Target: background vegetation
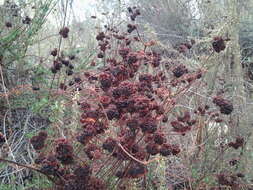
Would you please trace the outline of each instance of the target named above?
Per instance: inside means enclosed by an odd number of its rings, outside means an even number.
[[[207,189],[252,189],[253,174],[252,169],[253,160],[252,141],[253,108],[252,97],[253,64],[252,60],[253,50],[253,14],[253,0],[98,0],[94,1],[60,0],[4,0],[0,7],[0,142],[1,148],[0,161],[0,189],[70,189],[75,187],[59,187],[52,178],[58,177],[42,171],[42,164],[37,162],[39,157],[55,154],[54,146],[45,147],[38,151],[30,141],[42,131],[47,133],[46,145],[59,145],[57,139],[67,139],[83,163],[93,166],[92,176],[105,180],[106,189],[190,189],[194,190]],[[101,150],[104,155],[112,160],[102,168],[100,162],[104,162],[103,156],[97,162],[87,157],[87,152],[79,154],[78,150],[86,147],[75,141],[82,128],[81,120],[83,111],[80,107],[81,102],[87,101],[99,107],[99,101],[91,95],[102,96],[107,93],[100,81],[90,82],[90,77],[97,76],[111,69],[111,62],[107,58],[115,59],[119,62],[124,62],[119,50],[124,46],[115,34],[123,35],[125,42],[131,38],[131,52],[135,52],[140,60],[147,56],[148,61],[158,58],[159,67],[152,67],[150,63],[140,67],[135,77],[129,81],[139,83],[138,76],[147,73],[164,78],[160,85],[152,84],[155,92],[154,96],[159,105],[171,105],[162,110],[159,118],[168,117],[165,123],[159,121],[159,125],[166,130],[162,133],[171,144],[178,144],[181,153],[164,157],[159,154],[146,158],[144,166],[149,170],[135,179],[117,178],[115,164],[121,163],[122,168],[127,168],[127,162],[116,162],[106,150]],[[98,139],[93,140],[96,145],[112,136],[116,138],[118,130],[111,127],[123,125],[115,118],[107,124],[110,128]],[[172,124],[180,117],[188,117],[187,113],[196,120],[190,130],[179,129]],[[103,32],[111,37],[105,51],[101,50],[101,41],[96,39]],[[58,60],[69,60],[68,65],[59,71],[54,71]],[[80,163],[61,167],[73,173]],[[167,102],[159,100],[159,93],[176,102]],[[195,82],[187,81],[191,77],[201,73],[201,78]],[[221,107],[225,105],[232,109],[230,114],[225,114]],[[129,7],[140,12],[133,20]],[[176,77],[175,68],[179,68],[185,77]],[[83,3],[87,4],[83,10],[78,6]],[[214,99],[218,97],[222,102],[222,106]],[[127,161],[136,163],[129,155]],[[136,27],[129,33],[129,25]],[[153,52],[151,59],[146,52]],[[89,187],[95,189],[102,189],[102,187]],[[103,169],[101,173],[97,172],[98,168]],[[65,179],[66,185],[70,177]],[[83,185],[82,189],[89,189]],[[190,72],[185,72],[184,67]]]

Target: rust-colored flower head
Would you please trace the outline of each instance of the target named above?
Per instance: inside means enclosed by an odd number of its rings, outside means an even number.
[[[153,139],[154,137],[154,142],[159,145],[161,145],[167,142],[166,141],[165,135],[160,132],[156,132],[158,133],[155,133]]]
[[[139,153],[137,152],[141,151],[141,149],[139,145],[137,144],[133,144],[131,148],[131,152],[134,154]]]
[[[140,124],[140,128],[141,128],[143,133],[154,133],[157,129],[157,123],[155,119],[153,118],[147,118]]]
[[[129,13],[133,13],[133,11],[132,7],[128,7],[127,9]]]
[[[176,78],[179,78],[185,74],[188,73],[188,69],[183,65],[180,65],[178,66],[172,70],[173,74]]]
[[[47,132],[45,131],[41,131],[38,133],[38,137],[39,136],[44,139],[45,139],[45,141],[48,136]]]
[[[73,157],[74,151],[72,146],[68,140],[63,138],[59,138],[61,139],[57,139],[56,141],[55,154],[57,159],[61,161],[62,164],[69,164],[73,163],[73,159],[74,159]]]
[[[113,37],[119,40],[124,40],[125,38],[125,36],[124,35],[114,34],[113,33]]]
[[[127,62],[130,66],[131,65],[137,62],[138,60],[137,55],[134,53],[130,52],[127,57]]]
[[[120,114],[116,106],[112,104],[107,107],[105,111],[106,111],[107,118],[110,120],[115,119],[113,118],[118,119],[120,118]]]
[[[72,81],[69,81],[68,85],[71,86],[73,86],[75,84],[74,81],[70,80]]]
[[[108,137],[105,142],[104,142],[102,146],[103,148],[104,149],[111,153],[115,149],[117,144],[116,140],[110,137]]]
[[[244,138],[242,137],[237,137],[236,139],[236,143],[240,144],[242,147],[244,143]]]
[[[84,112],[81,116],[81,123],[90,124],[91,124],[95,123],[99,116],[99,113],[94,109],[87,109],[89,110],[84,110]]]
[[[171,151],[173,155],[176,155],[180,153],[181,151],[178,145],[174,144],[172,144],[171,147]]]
[[[135,130],[139,128],[139,123],[137,119],[129,119],[128,121],[127,119],[126,126],[128,127],[132,130],[134,131]]]
[[[138,10],[135,6],[133,7],[129,7],[127,8],[128,12],[130,15],[130,17],[131,21],[135,21],[136,17],[140,15],[141,15],[139,8]]]
[[[97,40],[99,41],[103,41],[105,37],[106,37],[104,32],[100,32],[96,37]]]
[[[76,175],[78,179],[84,180],[88,177],[90,176],[92,171],[90,166],[86,164],[85,165],[79,166],[75,169],[73,173],[74,173],[75,177]]]
[[[163,116],[162,121],[164,123],[166,123],[168,120],[168,116],[164,115],[166,116]]]
[[[69,60],[65,59],[61,59],[61,63],[67,67],[69,66],[70,62]]]
[[[82,79],[78,76],[74,77],[75,84],[76,83],[81,83],[82,81]]]
[[[235,141],[236,142],[232,142],[228,143],[229,148],[230,147],[233,147],[235,149],[239,149],[237,148],[243,147],[244,143],[244,138],[242,137],[237,137]]]
[[[163,144],[160,149],[160,154],[163,156],[168,156],[172,154],[171,149],[171,148],[170,144]]]
[[[121,178],[125,177],[125,172],[123,171],[117,171],[115,174],[115,176],[121,179]]]
[[[67,89],[67,85],[63,84],[65,83],[60,83],[59,89],[60,87],[60,89],[65,91]]]
[[[111,67],[111,74],[115,77],[118,82],[121,81],[123,81],[129,78],[129,76],[128,72],[129,72],[125,66],[120,65],[120,66]]]
[[[11,28],[12,27],[12,23],[10,22],[6,22],[5,25],[7,28]]]
[[[22,20],[23,24],[25,24],[29,25],[31,22],[32,21],[30,17],[28,16],[27,16]]]
[[[135,96],[137,97],[133,97],[134,103],[134,105],[133,105],[136,112],[137,112],[142,115],[146,115],[144,113],[150,112],[148,111],[150,110],[154,110],[151,108],[155,108],[153,106],[153,104],[151,104],[150,99],[144,96]]]
[[[139,9],[135,9],[135,13],[137,16],[141,15],[140,10]]]
[[[159,146],[157,144],[153,143],[150,143],[146,145],[146,149],[147,153],[151,155],[155,155],[159,154],[160,150]]]
[[[101,157],[101,153],[102,154],[100,149],[97,145],[93,144],[90,144],[86,147],[85,147],[84,151],[88,157],[88,158],[92,160],[93,159],[99,159]]]
[[[81,102],[80,105],[81,109],[84,111],[88,111],[91,107],[91,106],[88,102],[84,101],[85,102]],[[97,116],[97,115],[96,114],[96,116]]]
[[[219,96],[217,96],[213,98],[213,103],[217,105],[218,107],[219,105],[220,111],[221,113],[227,115],[231,114],[234,108],[233,109],[233,104],[229,101]]]
[[[49,156],[45,159],[42,162],[40,170],[44,173],[48,175],[57,175],[58,173],[59,168],[60,166],[55,156],[51,155]]]
[[[127,29],[128,33],[132,33],[136,28],[136,25],[130,24],[127,25],[128,31]]]
[[[176,155],[180,153],[180,149],[178,145],[172,144],[171,144],[165,143],[167,144],[163,144],[160,149],[160,154],[163,156],[168,156],[172,154],[172,155]]]
[[[68,27],[64,27],[60,30],[59,34],[64,38],[68,38],[69,30],[69,28]]]
[[[73,68],[74,70],[74,65],[73,64],[69,64],[68,67],[68,68],[72,70]]]
[[[221,185],[233,187],[233,188],[237,189],[239,188],[237,178],[237,176],[232,174],[221,173],[217,175],[217,179],[219,184]]]
[[[136,17],[135,14],[132,14],[130,17],[132,21],[135,21]]]
[[[70,60],[73,60],[77,57],[74,55],[70,55],[68,56]]]
[[[62,63],[57,60],[56,59],[53,63],[53,66],[57,71],[61,69],[62,67]]]
[[[106,41],[102,43],[99,43],[99,46],[102,53],[103,51],[103,53],[107,50],[105,49],[109,49],[108,42],[109,41]]]
[[[178,121],[186,123],[187,122],[189,122],[191,117],[190,112],[186,111],[183,116],[183,117],[178,116],[178,118],[177,116]]]
[[[100,85],[101,83],[101,88],[105,91],[109,89],[112,85],[113,77],[112,78],[111,74],[104,72],[105,73],[101,73],[99,77]]]
[[[235,158],[234,158],[230,160],[229,163],[230,166],[234,166],[234,165],[238,164],[239,160]]]
[[[153,80],[153,76],[150,74],[141,74],[139,77],[139,81],[142,82],[151,83]]]
[[[99,52],[97,56],[97,57],[101,59],[104,58],[104,53],[103,52]]]
[[[129,168],[127,172],[127,176],[130,178],[138,178],[144,176],[147,172],[147,168],[143,165],[137,164],[132,165],[130,168]]]
[[[47,133],[45,132],[40,132],[37,136],[33,136],[30,140],[30,142],[35,150],[42,150],[40,149],[44,148],[45,145],[45,141],[47,137]]]
[[[52,50],[50,54],[55,57],[56,55],[57,57],[58,52],[57,48],[56,48]]]
[[[236,175],[238,176],[236,177],[243,178],[246,176],[242,173],[237,173]]]
[[[181,44],[180,46],[179,44],[178,50],[180,53],[184,53],[187,52],[188,48],[185,44]]]
[[[222,37],[216,36],[218,37],[214,37],[212,44],[213,48],[215,52],[219,53],[224,50],[225,50],[226,46],[224,39]]]
[[[190,43],[184,43],[185,46],[189,49],[193,48],[192,47],[192,44]]]
[[[102,107],[107,107],[111,102],[111,98],[109,96],[105,95],[104,95],[99,98],[100,103],[104,106]]]
[[[92,136],[92,135],[86,133],[88,132],[82,132],[84,133],[78,134],[76,138],[78,142],[84,145],[85,145],[91,140]]]
[[[186,125],[178,121],[172,121],[171,123],[171,127],[172,126],[174,131],[179,133],[183,133],[181,134],[183,135],[192,128],[188,125]]]
[[[73,70],[69,69],[68,69],[67,68],[66,73],[68,76],[74,75],[72,74],[74,73]]]
[[[121,50],[120,48],[118,52],[120,56],[124,59],[126,59],[128,54],[129,54],[130,50],[129,48],[121,48]]]
[[[134,83],[132,83],[128,81],[124,81],[120,83],[116,89],[115,87],[112,91],[112,94],[114,98],[118,98],[123,97],[124,99],[124,100],[128,98],[133,94],[135,93],[137,89]]]
[[[223,121],[224,120],[220,118],[216,118],[214,121],[217,123],[222,123]]]
[[[35,164],[41,164],[46,158],[46,156],[45,155],[41,153],[41,155],[40,153],[34,161]]]

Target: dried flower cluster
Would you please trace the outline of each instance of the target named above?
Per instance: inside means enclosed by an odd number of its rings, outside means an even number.
[[[31,23],[32,19],[28,16],[27,16],[22,20],[23,24],[28,24],[29,25]]]
[[[11,28],[12,27],[12,23],[10,22],[6,22],[5,25],[7,28]]]
[[[70,56],[67,59],[64,55],[58,56],[58,54],[59,54],[57,49],[55,47],[50,53],[55,59],[53,61],[53,66],[51,67],[51,71],[53,74],[57,74],[58,73],[63,69],[64,69],[67,76],[69,76],[73,75],[74,71],[73,72],[74,66],[71,62],[71,61],[75,59],[74,55]],[[60,87],[62,90],[66,90],[67,88],[67,86],[61,82]]]
[[[216,36],[218,37],[214,37],[212,44],[213,48],[215,52],[219,53],[224,50],[225,50],[226,46],[225,41],[222,37]]]
[[[128,7],[128,11],[130,15],[131,20],[134,21],[135,21],[136,17],[140,15],[141,15],[139,8],[138,10],[137,7],[133,6],[135,7]]]
[[[221,95],[226,93],[226,81],[218,73],[216,77],[222,90],[214,88],[209,91],[208,81],[202,78],[211,67],[207,63],[209,59],[207,46],[202,46],[205,41],[196,39],[198,43],[193,40],[179,41],[172,51],[171,46],[165,49],[158,41],[144,37],[136,21],[141,15],[140,9],[134,6],[127,8],[126,13],[129,17],[126,22],[118,22],[118,18],[100,28],[95,37],[96,49],[86,59],[89,64],[85,71],[78,69],[83,67],[76,56],[81,55],[79,49],[67,49],[63,42],[70,37],[70,28],[64,25],[59,31],[58,35],[59,41],[58,48],[51,48],[48,54],[51,61],[49,76],[52,80],[47,94],[41,94],[47,85],[37,85],[44,70],[39,69],[32,78],[32,89],[34,94],[45,97],[42,102],[43,108],[50,109],[50,116],[58,117],[51,126],[50,133],[42,131],[30,138],[30,143],[36,157],[32,165],[16,164],[31,169],[44,175],[53,182],[53,190],[79,190],[136,189],[137,183],[141,183],[143,189],[159,189],[160,184],[159,179],[149,179],[153,174],[152,168],[161,163],[160,159],[166,160],[166,166],[172,159],[171,165],[175,164],[173,157],[188,155],[187,165],[193,166],[193,171],[203,172],[204,175],[191,175],[199,179],[192,179],[181,163],[177,170],[182,170],[186,177],[182,176],[184,182],[174,185],[172,189],[181,189],[181,184],[186,189],[207,189],[214,190],[229,189],[236,190],[241,188],[249,178],[245,171],[239,172],[243,163],[242,152],[247,151],[246,140],[241,136],[237,136],[234,140],[227,142],[226,130],[236,125],[232,117],[235,113],[235,103]],[[20,20],[23,24],[19,29],[10,17],[3,19],[3,28],[10,33],[25,33],[36,24],[35,19],[23,12]],[[16,162],[4,158],[8,152],[4,149],[12,149],[12,132],[4,130],[4,134],[0,133],[0,145],[3,155],[0,161],[13,164]],[[221,36],[215,36],[210,43],[212,53],[222,53],[226,48],[228,39]],[[173,171],[164,171],[180,178],[181,172],[177,173],[175,167]],[[249,75],[250,66],[243,62],[242,66]],[[7,39],[5,46],[14,40],[23,35],[14,35],[15,39]],[[214,182],[212,177],[216,178],[218,187],[207,187]],[[18,16],[20,8],[15,5],[12,9],[18,9],[12,16]],[[109,19],[115,13],[101,13]],[[4,60],[10,57],[0,56],[1,66]],[[6,95],[8,104],[9,97],[14,98],[9,91]],[[223,170],[220,166],[229,168],[233,173]],[[39,63],[46,63],[48,59],[41,58]],[[154,11],[158,10],[160,6],[152,6]],[[211,96],[216,93],[217,95],[210,100],[207,96]],[[212,134],[217,134],[218,138],[212,138]],[[188,147],[189,141],[194,145]],[[182,160],[175,157],[176,162]],[[224,156],[229,151],[233,153]],[[90,18],[97,19],[96,15]],[[51,104],[56,100],[55,106]],[[75,53],[70,56],[69,52]],[[36,92],[41,89],[41,93]],[[235,155],[237,150],[239,154]]]
[[[231,114],[232,110],[233,112],[233,104],[229,101],[219,96],[213,98],[213,103],[217,105],[218,107],[219,105],[220,111],[223,115],[224,114],[228,115]]]
[[[171,122],[171,126],[172,126],[174,131],[182,134],[183,136],[187,131],[191,130],[191,128],[196,122],[196,120],[195,119],[191,119],[191,116],[189,112],[185,112],[183,116],[179,116],[176,118],[178,119]]]
[[[131,44],[140,42],[140,38],[133,35],[136,28],[136,24],[130,23],[127,26],[127,33],[121,33],[117,29],[106,26],[106,31],[100,31],[96,37],[99,49],[96,58],[103,58],[105,66],[97,73],[93,71],[85,72],[83,76],[76,76],[69,80],[69,88],[64,83],[60,84],[60,88],[67,91],[75,84],[82,86],[78,103],[80,110],[80,127],[76,133],[63,138],[53,138],[53,146],[43,154],[39,155],[35,162],[42,172],[56,180],[56,190],[93,190],[97,189],[102,190],[107,188],[106,177],[102,173],[116,177],[121,181],[144,177],[149,171],[148,165],[158,155],[163,156],[178,155],[181,151],[180,146],[169,139],[167,133],[171,126],[175,132],[183,135],[193,127],[197,120],[187,111],[182,116],[178,116],[176,120],[170,122],[171,125],[166,125],[168,118],[168,113],[175,105],[176,98],[180,95],[195,82],[202,77],[202,70],[192,71],[181,64],[169,69],[170,75],[166,75],[162,70],[161,63],[162,57],[160,53],[150,50],[145,44],[143,49],[137,50],[131,47]],[[73,67],[70,61],[76,58],[70,55],[68,59],[58,53],[58,49],[54,49],[49,53],[55,58],[51,70],[54,75],[64,67],[67,75],[73,75]],[[32,137],[31,142],[35,150],[39,151],[44,148],[47,135],[40,133],[36,136]],[[128,7],[131,20],[134,21],[140,13],[136,7]],[[59,32],[64,39],[68,37],[69,29],[65,27]],[[147,67],[153,72],[144,72]],[[116,41],[118,45],[114,47],[112,42]],[[101,161],[108,163],[101,166]],[[173,89],[177,95],[173,96]],[[113,51],[112,56],[107,56]]]
[[[64,27],[60,30],[59,34],[64,38],[68,38],[69,30],[69,28],[68,27]]]
[[[235,190],[238,189],[239,189],[239,179],[237,175],[224,173],[221,173],[217,175],[217,177],[218,183],[221,185],[228,186],[232,187],[230,188]]]
[[[41,131],[37,136],[33,136],[30,141],[32,145],[35,150],[39,150],[43,148],[44,148],[46,139],[47,139],[47,133],[43,131]]]
[[[240,147],[243,147],[244,143],[244,138],[240,137],[237,137],[235,141],[236,142],[232,142],[228,143],[229,148],[230,147],[234,147],[232,148],[237,149]]]

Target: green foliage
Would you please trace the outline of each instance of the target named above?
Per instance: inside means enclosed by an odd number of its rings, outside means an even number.
[[[48,98],[44,97],[45,98],[41,98],[41,99],[34,102],[35,103],[31,105],[32,107],[31,106],[31,111],[35,113],[39,113],[42,114],[42,113],[44,109],[44,108],[48,107],[49,103]]]

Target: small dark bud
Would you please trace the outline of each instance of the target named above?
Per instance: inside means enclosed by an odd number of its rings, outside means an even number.
[[[213,40],[212,45],[215,52],[219,53],[225,49],[226,47],[224,39],[221,37],[215,37]]]
[[[63,38],[68,38],[69,30],[69,28],[67,27],[65,27],[61,29],[59,33]]]
[[[56,56],[57,56],[58,51],[55,47],[55,49],[51,51],[51,55],[55,57]]]
[[[32,90],[37,91],[41,89],[38,87],[34,87],[36,86],[32,87]]]
[[[31,22],[31,18],[27,16],[22,20],[23,24],[28,24],[28,26]]]
[[[10,22],[6,22],[5,25],[7,28],[11,28],[12,27],[12,23]]]
[[[73,71],[71,69],[67,69],[69,70],[66,70],[66,73],[68,76],[73,75]]]

